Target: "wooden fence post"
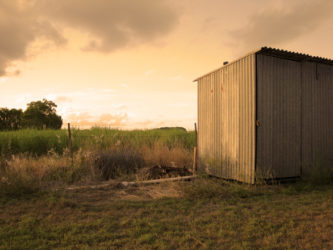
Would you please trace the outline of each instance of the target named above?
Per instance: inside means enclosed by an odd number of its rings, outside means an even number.
[[[68,132],[69,142],[69,146],[70,154],[72,162],[72,167],[73,165],[73,154],[72,143],[71,130],[70,123],[68,123]]]
[[[195,146],[197,147],[197,125],[198,124],[194,123],[195,131],[195,138],[196,142],[195,143],[196,145]]]
[[[193,162],[193,175],[196,175],[197,169],[197,127],[196,123],[194,123],[195,131],[195,145],[194,149]]]
[[[193,158],[193,175],[196,175],[197,169],[197,147],[194,147]]]

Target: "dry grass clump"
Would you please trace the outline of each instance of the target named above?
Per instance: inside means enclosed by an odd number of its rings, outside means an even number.
[[[187,150],[179,146],[177,147],[169,147],[161,143],[154,143],[152,146],[144,145],[137,149],[128,146],[118,145],[112,147],[107,150],[103,150],[102,152],[96,152],[94,156],[94,166],[102,179],[107,180],[125,176],[128,178],[132,178],[137,172],[136,178],[141,180],[145,179],[158,178],[148,174],[143,170],[149,170],[156,166],[164,169],[171,168],[177,169],[182,168],[186,170],[192,168],[192,154]],[[167,172],[164,176],[167,177]]]
[[[141,147],[140,151],[147,166],[159,165],[170,166],[174,166],[184,168],[191,169],[193,164],[193,156],[191,152],[180,146],[170,147],[166,145],[157,142],[151,147],[145,145]]]
[[[67,156],[61,156],[52,152],[47,155],[37,158],[24,155],[14,155],[8,160],[2,160],[0,167],[0,194],[10,196],[20,196],[26,194],[37,192],[46,188],[70,184],[95,178],[96,174],[94,169],[90,167],[91,160],[90,155],[82,152],[77,153],[74,160],[75,164],[71,165],[71,159]]]

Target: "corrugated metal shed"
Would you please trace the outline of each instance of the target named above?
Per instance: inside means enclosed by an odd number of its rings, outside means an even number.
[[[333,163],[333,60],[297,53],[264,47],[230,63],[195,80],[198,84],[198,153],[200,168],[213,175],[254,184],[256,178],[279,178],[294,177],[310,171],[314,161],[318,158]]]

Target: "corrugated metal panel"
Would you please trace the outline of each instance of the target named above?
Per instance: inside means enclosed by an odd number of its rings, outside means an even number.
[[[198,147],[199,161],[202,169],[205,169],[208,173],[228,179],[232,179],[254,184],[255,143],[255,54],[252,54],[232,63],[199,79],[198,82]]]
[[[333,67],[328,65],[305,62],[302,65],[302,148],[302,172],[309,175],[311,172],[312,166],[319,164],[333,164],[333,81]]]
[[[300,176],[301,166],[301,70],[301,66],[299,62],[258,54],[257,57],[257,115],[260,125],[257,129],[257,174],[262,177],[267,178],[279,178]]]
[[[313,97],[317,97],[317,101],[313,108],[314,108],[313,112],[315,116],[313,118],[316,123],[317,123],[315,127],[319,129],[313,134],[316,139],[313,140],[314,142],[313,148],[316,149],[314,157],[318,156],[318,159],[314,158],[314,160],[324,161],[322,162],[330,161],[332,164],[333,152],[332,143],[333,139],[332,137],[333,123],[331,122],[330,113],[332,116],[332,102],[333,80],[332,70],[333,66],[326,65],[322,64],[317,64],[317,81],[315,89],[317,89],[313,93]]]
[[[258,174],[262,175],[267,178],[279,178],[299,176],[303,173],[310,174],[313,165],[320,164],[333,164],[333,67],[329,65],[312,62],[298,62],[260,54],[257,54],[257,116],[260,122],[260,126],[257,130],[257,166]]]

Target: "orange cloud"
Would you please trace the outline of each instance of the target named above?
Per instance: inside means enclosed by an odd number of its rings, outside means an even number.
[[[85,113],[75,114],[71,114],[65,117],[64,121],[67,122],[65,121],[70,122],[72,126],[76,127],[85,128],[89,128],[94,126],[105,127],[109,127],[120,128],[126,126],[128,120],[128,116],[126,113],[118,114],[103,114],[98,117],[95,117],[86,112]]]
[[[55,103],[61,103],[72,102],[72,99],[66,96],[57,96],[55,100]]]

